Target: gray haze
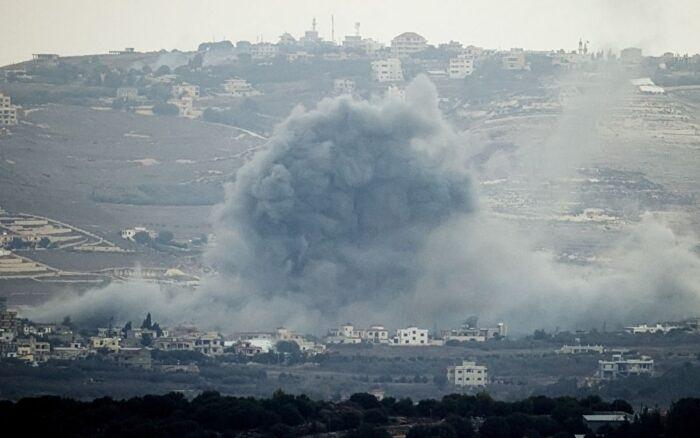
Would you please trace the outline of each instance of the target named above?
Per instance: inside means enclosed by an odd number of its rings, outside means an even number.
[[[267,147],[239,171],[235,182],[227,187],[225,203],[217,207],[214,220],[216,241],[206,256],[219,272],[205,279],[198,290],[168,290],[143,282],[117,284],[79,296],[63,297],[30,311],[32,319],[61,319],[65,314],[81,320],[136,319],[149,310],[166,323],[192,320],[201,326],[234,329],[261,329],[280,324],[318,332],[347,319],[359,324],[382,323],[395,326],[409,323],[451,325],[474,313],[488,320],[502,319],[522,331],[540,327],[615,324],[689,316],[700,312],[700,259],[695,252],[695,236],[675,234],[669,227],[648,215],[634,225],[599,259],[605,262],[584,267],[559,264],[550,253],[538,249],[535,238],[498,219],[479,203],[467,157],[479,149],[460,140],[441,118],[434,86],[421,76],[407,89],[407,100],[379,99],[369,102],[344,97],[324,100],[313,110],[296,109],[276,130]],[[567,148],[578,147],[568,127],[571,117],[564,117],[553,137]],[[539,158],[555,169],[557,152]],[[582,111],[588,115],[595,106],[584,102]],[[584,144],[595,145],[595,139],[578,138]],[[573,162],[561,164],[563,170],[576,168]],[[593,116],[584,125],[596,123]]]

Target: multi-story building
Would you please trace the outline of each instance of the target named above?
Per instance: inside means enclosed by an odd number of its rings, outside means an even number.
[[[171,90],[171,94],[173,98],[180,99],[186,98],[193,99],[198,99],[200,96],[200,86],[186,83],[178,84],[172,86]]]
[[[362,342],[360,335],[351,323],[346,323],[337,328],[331,329],[326,339],[326,342],[332,344],[358,344]]]
[[[117,363],[122,366],[134,368],[138,368],[150,370],[152,367],[152,357],[151,350],[144,348],[122,348],[121,350],[109,356]]]
[[[90,337],[90,348],[94,350],[102,349],[106,349],[112,351],[118,351],[120,348],[120,337],[102,337],[98,336],[96,337]]]
[[[413,326],[403,329],[399,329],[396,331],[396,335],[393,340],[393,345],[408,346],[412,346],[429,345],[429,330]]]
[[[11,104],[11,98],[1,93],[0,94],[0,127],[12,126],[17,124],[17,108]]]
[[[447,378],[448,382],[454,385],[464,387],[482,387],[488,385],[488,377],[487,366],[479,365],[472,361],[463,361],[461,365],[451,366],[447,367]]]
[[[88,349],[79,342],[72,342],[66,347],[54,347],[51,353],[51,357],[55,359],[64,360],[74,360],[84,358],[88,355]]]
[[[244,79],[238,77],[234,77],[226,80],[223,85],[223,87],[228,94],[235,97],[243,97],[259,95],[261,94],[258,90],[254,89],[251,84]]]
[[[393,54],[398,57],[407,56],[423,51],[427,46],[427,40],[419,34],[412,32],[405,32],[395,37],[391,42],[391,49]]]
[[[372,325],[369,329],[365,330],[362,337],[366,342],[377,343],[389,343],[389,332],[384,326],[380,325]]]
[[[372,77],[373,80],[379,82],[398,82],[404,80],[402,65],[399,58],[389,58],[385,59],[377,60],[371,63]]]
[[[194,351],[195,343],[194,339],[190,339],[174,337],[162,337],[155,339],[153,344],[154,348],[165,351]]]
[[[34,61],[45,62],[53,62],[58,61],[60,55],[56,54],[33,54],[33,59]]]
[[[337,328],[331,329],[326,339],[326,342],[332,344],[358,344],[362,342],[375,343],[390,343],[389,332],[383,325],[373,325],[367,329],[356,329],[351,323],[347,323]]]
[[[234,350],[237,355],[248,357],[253,357],[262,353],[267,352],[261,346],[257,345],[250,341],[240,341],[234,345]]]
[[[472,326],[466,321],[461,328],[442,331],[442,338],[446,341],[470,342],[468,341],[483,342],[490,339],[500,339],[506,337],[507,333],[507,326],[503,323],[498,323],[496,327],[490,328],[481,328]]]
[[[625,359],[622,353],[613,353],[611,360],[600,360],[597,375],[600,379],[609,380],[614,380],[618,378],[636,375],[652,375],[654,368],[654,362],[652,358],[643,355],[637,358]]]
[[[449,62],[449,68],[448,72],[450,78],[455,79],[462,79],[472,74],[474,70],[474,57],[470,55],[466,54],[460,54],[455,57],[451,58]]]
[[[526,62],[525,52],[521,49],[512,49],[503,55],[501,60],[502,62],[502,69],[507,70],[515,71],[520,70],[525,70],[529,67]]]
[[[36,341],[34,337],[31,337],[27,339],[20,339],[16,341],[16,346],[17,358],[30,362],[37,362],[49,360],[50,350],[50,344],[47,342],[42,342]]]
[[[253,44],[250,49],[250,54],[253,59],[261,59],[274,58],[279,53],[279,49],[277,45],[270,43],[264,42],[260,42],[262,43]]]
[[[17,312],[13,310],[4,310],[0,312],[0,331],[13,332],[17,332],[19,322],[17,316]]]
[[[194,345],[194,349],[200,352],[205,355],[210,356],[215,356],[223,354],[224,351],[223,342],[220,335],[215,332],[208,332],[201,334],[195,338]]]

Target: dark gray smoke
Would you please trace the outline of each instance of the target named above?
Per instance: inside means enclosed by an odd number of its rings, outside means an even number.
[[[166,322],[193,321],[203,326],[231,329],[261,329],[283,324],[302,330],[321,331],[346,319],[363,325],[376,322],[394,325],[413,323],[448,326],[476,313],[488,320],[502,318],[519,331],[545,326],[589,325],[599,321],[632,322],[634,318],[658,319],[683,316],[700,310],[700,260],[693,252],[694,238],[674,235],[667,227],[646,219],[609,254],[609,264],[586,268],[565,266],[555,262],[550,254],[533,250],[531,240],[490,216],[477,212],[469,176],[459,157],[468,145],[459,144],[441,118],[433,85],[421,77],[408,88],[406,101],[387,99],[368,102],[342,98],[322,101],[314,111],[296,110],[275,132],[268,145],[237,173],[236,182],[227,187],[225,202],[215,211],[216,242],[206,256],[219,272],[205,279],[198,291],[167,290],[143,283],[118,285],[55,301],[33,311],[36,318],[57,319],[69,313],[76,319],[97,318],[136,319],[148,310]]]
[[[236,183],[229,187],[225,203],[217,213],[218,245],[212,259],[226,275],[235,275],[246,290],[255,290],[255,299],[281,297],[303,303],[309,308],[332,314],[356,303],[369,302],[383,310],[395,300],[413,291],[417,278],[423,275],[423,268],[416,257],[430,233],[454,215],[473,211],[470,179],[466,174],[448,169],[438,151],[444,128],[434,106],[435,99],[417,99],[414,95],[430,84],[415,84],[407,103],[391,100],[372,103],[343,98],[321,102],[315,110],[294,115],[278,129],[267,151],[259,155],[238,173]],[[415,108],[425,102],[429,107]]]

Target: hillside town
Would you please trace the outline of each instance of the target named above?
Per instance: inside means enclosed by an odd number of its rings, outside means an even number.
[[[169,373],[198,374],[197,357],[232,360],[242,363],[266,363],[272,359],[284,363],[295,357],[288,367],[299,361],[312,363],[326,360],[342,351],[361,352],[370,346],[416,352],[457,347],[477,348],[481,344],[490,348],[505,348],[511,340],[506,324],[500,322],[494,327],[478,327],[476,317],[471,317],[459,328],[438,331],[412,326],[390,330],[381,324],[359,329],[349,322],[330,329],[325,337],[301,334],[284,326],[268,331],[222,333],[217,331],[201,330],[189,322],[166,328],[153,320],[149,312],[141,323],[110,321],[108,326],[95,329],[78,328],[68,316],[60,323],[36,323],[21,317],[17,310],[9,309],[4,298],[0,303],[0,362],[17,361],[31,367],[52,363],[99,359],[122,367]],[[577,337],[575,342],[550,351],[557,356],[602,357],[581,382],[581,386],[588,387],[633,376],[654,376],[656,361],[648,355],[620,347],[606,347],[600,344],[582,344]],[[455,388],[477,390],[502,381],[504,376],[492,375],[487,364],[466,358],[444,368],[445,382]],[[635,337],[672,336],[676,333],[698,334],[698,318],[685,321],[661,323],[657,326],[674,326],[673,330],[653,332],[627,329],[617,333]],[[167,359],[175,353],[182,354],[176,362]]]
[[[279,391],[342,403],[358,392],[372,395],[371,401],[404,406],[400,419],[418,409],[434,409],[411,400],[435,398],[452,407],[455,395],[486,401],[486,392],[500,400],[528,399],[534,407],[544,397],[616,400],[590,414],[576,411],[574,417],[592,429],[629,423],[632,414],[618,410],[620,398],[640,406],[666,405],[700,390],[700,320],[690,305],[673,321],[662,310],[637,314],[627,308],[649,281],[629,281],[634,294],[624,295],[617,277],[605,284],[600,306],[579,315],[563,310],[579,303],[552,303],[540,289],[556,289],[548,282],[529,286],[527,258],[555,260],[558,267],[610,272],[617,266],[636,273],[637,261],[625,265],[627,250],[613,252],[613,243],[652,216],[675,230],[700,231],[698,156],[700,141],[700,54],[607,44],[587,33],[550,41],[551,49],[529,49],[522,34],[512,39],[514,46],[484,47],[474,38],[438,40],[411,25],[382,40],[367,23],[354,23],[352,32],[339,33],[332,20],[307,17],[303,33],[282,31],[245,41],[235,32],[183,48],[152,50],[128,40],[100,53],[40,49],[29,59],[0,67],[0,181],[4,182],[0,213],[0,399],[55,394],[83,399],[176,393],[189,400],[211,397],[210,391],[246,397],[266,397]],[[312,114],[332,102],[410,109],[412,84],[424,80],[434,88],[436,110],[460,153],[445,159],[468,170],[474,198],[467,209],[518,230],[534,250],[507,267],[489,244],[475,245],[489,263],[506,271],[523,269],[510,284],[496,273],[492,285],[478,282],[482,264],[441,291],[448,279],[413,286],[428,297],[413,316],[360,318],[361,312],[336,312],[335,289],[322,297],[304,293],[305,282],[294,283],[300,307],[327,302],[334,312],[321,312],[315,328],[293,323],[295,310],[275,309],[281,328],[267,321],[236,331],[208,321],[194,309],[229,305],[231,327],[246,326],[236,318],[244,311],[268,311],[265,299],[246,306],[231,298],[184,310],[177,319],[144,301],[133,320],[104,316],[104,304],[91,299],[75,313],[34,320],[31,310],[73,293],[81,297],[100,290],[117,306],[139,288],[196,295],[230,267],[225,256],[246,246],[232,235],[227,205],[242,169],[288,136],[296,114]],[[284,274],[303,272],[304,263],[294,264],[318,243],[302,233],[281,245],[299,252],[282,262]],[[297,188],[262,193],[262,182],[249,191],[282,217],[300,214],[279,200]],[[320,245],[343,233],[331,213],[320,225]],[[458,316],[448,319],[425,317],[439,291],[446,301],[435,306]],[[343,157],[348,180],[370,178],[351,157]],[[388,194],[387,199],[432,198],[411,184],[406,193]],[[310,199],[318,186],[334,187],[336,177],[327,172],[311,182]],[[383,240],[369,218],[358,213],[357,224],[368,222],[367,241]],[[356,199],[341,202],[339,218],[362,208]],[[427,263],[456,251],[443,241]],[[397,286],[385,309],[397,307],[402,291]],[[366,287],[367,306],[383,293]],[[412,215],[401,210],[383,229]],[[688,287],[692,280],[674,278],[672,288]],[[516,238],[507,253],[521,254]],[[405,170],[397,169],[397,181],[410,177]],[[216,293],[229,293],[228,278]],[[322,151],[342,134],[313,149]],[[676,243],[687,238],[680,233],[669,238]],[[435,238],[430,226],[418,232]],[[494,241],[510,237],[495,231]],[[589,286],[589,274],[577,287]],[[339,320],[346,313],[358,320]]]

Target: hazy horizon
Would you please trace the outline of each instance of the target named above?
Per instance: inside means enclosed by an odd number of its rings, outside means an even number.
[[[200,42],[222,39],[277,42],[279,35],[286,31],[297,37],[310,28],[312,18],[316,18],[318,31],[324,39],[331,39],[331,14],[335,20],[335,40],[340,42],[345,35],[354,34],[354,22],[361,22],[361,35],[387,43],[396,35],[405,31],[414,31],[423,35],[432,44],[457,40],[463,43],[496,49],[519,47],[536,50],[574,49],[579,39],[590,41],[590,50],[617,50],[630,46],[641,47],[646,54],[657,55],[667,51],[692,54],[700,52],[700,35],[696,25],[700,20],[700,4],[689,0],[674,0],[661,3],[652,1],[612,1],[598,0],[587,2],[545,0],[536,2],[507,0],[495,2],[479,0],[466,3],[452,0],[442,2],[441,9],[428,1],[357,1],[350,4],[336,0],[299,2],[274,0],[261,0],[252,4],[247,2],[210,0],[197,2],[155,0],[147,3],[130,0],[107,3],[85,0],[48,2],[36,0],[18,2],[0,0],[0,9],[8,20],[0,29],[0,66],[28,60],[33,53],[57,53],[63,56],[93,54],[133,46],[137,51],[172,50],[194,50]]]

